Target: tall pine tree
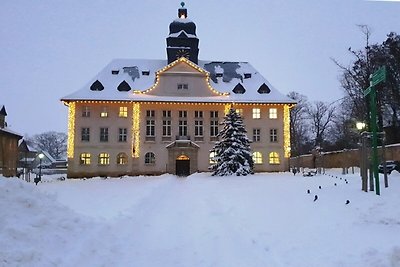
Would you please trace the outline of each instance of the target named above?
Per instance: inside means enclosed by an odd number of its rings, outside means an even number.
[[[245,176],[253,173],[253,165],[254,165],[250,148],[250,143],[247,137],[245,128],[242,120],[239,114],[232,107],[222,123],[224,127],[218,135],[220,137],[220,141],[216,143],[211,152],[215,153],[213,158],[214,164],[210,167],[213,171],[213,175],[222,176],[236,175],[239,176]]]

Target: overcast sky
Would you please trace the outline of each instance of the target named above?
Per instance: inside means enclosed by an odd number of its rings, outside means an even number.
[[[81,88],[114,58],[166,59],[166,39],[169,23],[176,18],[180,0],[146,1],[126,0],[65,0],[0,0],[0,104],[6,105],[8,126],[19,133],[31,135],[51,130],[67,132],[67,108],[60,102],[60,98]],[[249,0],[245,1],[225,0],[193,0],[186,2],[188,17],[196,23],[200,46],[199,58],[204,60],[233,61],[248,61],[276,88],[285,94],[291,91],[296,91],[305,95],[312,101],[319,100],[331,102],[343,96],[338,77],[340,72],[330,59],[332,57],[349,66],[353,57],[346,51],[350,46],[357,49],[365,45],[364,37],[356,24],[368,24],[372,29],[372,42],[380,44],[391,30],[400,34],[400,2],[392,2],[353,0]]]

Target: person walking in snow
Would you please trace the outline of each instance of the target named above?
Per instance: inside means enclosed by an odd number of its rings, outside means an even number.
[[[294,166],[292,169],[292,171],[294,175],[295,176],[297,172],[297,170]]]

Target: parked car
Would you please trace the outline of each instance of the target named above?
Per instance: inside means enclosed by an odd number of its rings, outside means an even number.
[[[400,163],[399,161],[395,161],[391,160],[390,161],[386,161],[386,169],[388,174],[392,174],[390,173],[394,170],[398,170],[396,171],[400,172]],[[384,172],[383,163],[381,163],[378,167],[379,174]]]

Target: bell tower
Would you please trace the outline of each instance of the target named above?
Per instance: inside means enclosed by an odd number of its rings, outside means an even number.
[[[187,18],[187,10],[185,7],[185,3],[181,1],[181,6],[178,10],[178,18],[173,21],[169,26],[169,34],[166,39],[167,45],[167,52],[168,64],[172,62],[181,57],[185,57],[194,63],[198,65],[198,56],[199,50],[198,46],[199,44],[199,40],[196,35],[196,24]]]

